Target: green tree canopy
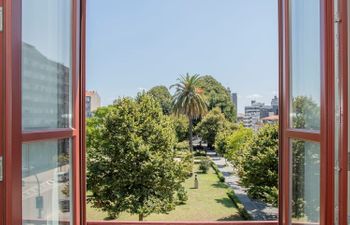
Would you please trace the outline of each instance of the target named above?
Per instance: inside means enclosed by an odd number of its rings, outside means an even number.
[[[173,126],[169,117],[163,115],[158,103],[148,95],[142,94],[135,99],[125,98],[117,100],[115,104],[97,112],[93,118],[88,121],[87,143],[88,151],[87,164],[88,168],[87,177],[88,188],[92,195],[87,199],[95,207],[108,213],[110,217],[115,218],[122,212],[126,212],[139,215],[140,220],[152,213],[166,213],[174,209],[178,191],[183,192],[182,184],[186,175],[181,162],[175,162],[173,149],[175,142],[175,134]]]
[[[292,188],[293,192],[291,197],[292,217],[302,219],[307,216],[308,221],[317,222],[319,213],[319,190],[317,191],[320,178],[319,170],[320,160],[320,148],[317,143],[309,142],[302,140],[295,139],[291,142],[292,160],[291,165],[292,181],[293,179]],[[320,130],[320,107],[311,97],[303,96],[299,96],[293,99],[293,115],[292,119],[294,128],[313,130]],[[305,196],[305,187],[311,188],[315,191]],[[309,212],[306,216],[305,211]]]
[[[95,143],[97,140],[97,142],[103,138],[102,133],[104,120],[106,119],[106,116],[111,109],[111,105],[106,107],[101,107],[96,110],[93,117],[89,118],[86,119],[86,131],[87,135],[86,144],[88,146],[93,146],[99,143]],[[92,134],[95,138],[89,138]]]
[[[177,89],[173,97],[173,101],[172,103],[174,112],[177,116],[181,114],[187,116],[189,123],[189,142],[190,150],[193,151],[192,135],[193,137],[193,120],[201,117],[206,114],[207,110],[207,105],[203,97],[203,92],[199,85],[200,80],[201,82],[201,77],[198,75],[189,75],[187,72],[186,76],[182,76],[178,79],[178,83],[171,86]]]
[[[147,93],[151,96],[157,101],[158,101],[161,107],[164,114],[166,115],[170,115],[171,113],[172,101],[172,97],[167,87],[160,85],[162,86],[156,86],[150,89]]]
[[[278,195],[278,125],[265,125],[256,132],[246,146],[248,148],[244,157],[243,168],[244,172],[241,181],[248,189],[248,194],[254,198],[260,199],[277,205]]]
[[[244,156],[249,149],[245,146],[249,143],[253,136],[253,130],[249,128],[246,128],[242,125],[240,125],[237,130],[236,130],[229,135],[227,136],[226,141],[227,152],[226,153],[227,158],[235,165],[235,167],[240,175],[242,174],[242,170],[243,170],[242,166],[244,158]]]
[[[209,147],[213,147],[214,144],[218,133],[231,126],[232,126],[231,122],[227,121],[224,115],[219,108],[215,108],[209,112],[197,125],[195,130],[198,135],[202,138],[202,140],[207,142],[208,146]]]
[[[297,97],[293,99],[292,105],[293,107],[292,122],[293,128],[307,129],[312,130],[319,130],[320,128],[320,107],[312,99],[312,98],[305,96],[297,96]]]
[[[177,116],[171,116],[172,119],[174,124],[177,140],[178,142],[182,142],[188,139],[189,133],[189,122],[185,115],[179,115]]]
[[[232,131],[225,130],[220,132],[219,132],[216,137],[215,144],[215,151],[219,154],[225,157],[225,159],[227,159],[228,147],[227,139],[231,132]]]
[[[216,107],[220,108],[223,113],[224,113],[226,118],[231,122],[236,120],[235,109],[235,107],[233,103],[231,98],[230,93],[223,85],[210,75],[207,75],[202,77],[202,78],[199,82],[199,87],[203,89],[204,93],[204,95],[208,104],[208,109],[211,110]]]
[[[247,128],[242,125],[240,125],[238,129],[232,133],[233,134],[228,137],[228,143],[229,147],[232,151],[233,152],[238,152],[239,155],[240,153],[240,152],[244,147],[247,142],[252,138],[253,134],[253,130],[249,128]]]

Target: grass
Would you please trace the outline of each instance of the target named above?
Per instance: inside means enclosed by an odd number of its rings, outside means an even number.
[[[188,195],[188,200],[186,204],[177,206],[176,209],[167,214],[153,214],[145,218],[145,221],[223,221],[242,220],[237,209],[226,193],[231,190],[224,183],[220,182],[212,168],[211,167],[207,174],[198,173],[199,189],[193,189],[194,183],[194,176],[186,180],[185,185]],[[87,207],[87,220],[103,220],[107,217],[106,213],[99,211],[88,204]],[[122,213],[118,219],[120,221],[134,221],[138,220],[138,215],[130,215],[126,213]],[[195,169],[198,170],[198,164],[195,164]]]

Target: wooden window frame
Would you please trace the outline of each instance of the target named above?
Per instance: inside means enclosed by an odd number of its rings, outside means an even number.
[[[21,207],[22,203],[21,178],[21,154],[22,142],[30,142],[66,138],[72,138],[73,184],[73,224],[86,224],[85,199],[85,80],[85,44],[86,0],[72,0],[72,16],[73,20],[72,33],[72,90],[73,118],[72,129],[60,129],[30,132],[22,132],[21,121],[21,0],[0,0],[4,7],[4,44],[0,56],[4,55],[4,68],[0,68],[4,73],[5,94],[3,103],[4,107],[4,155],[6,159],[5,170],[5,210],[0,203],[0,208],[4,213],[5,219],[4,224],[22,224]],[[322,196],[320,200],[320,224],[332,224],[334,220],[334,151],[334,93],[333,16],[333,0],[321,0],[321,89],[321,125],[320,132],[312,132],[289,128],[290,77],[289,70],[290,66],[289,47],[290,40],[289,35],[289,0],[278,0],[279,16],[279,56],[280,130],[279,172],[280,170],[279,224],[290,224],[290,195],[285,193],[290,193],[290,162],[289,139],[294,138],[321,143],[321,193],[331,193]],[[341,147],[341,175],[339,188],[341,192],[339,217],[341,224],[346,224],[347,220],[347,128],[348,114],[347,69],[347,49],[341,53],[341,64],[343,85],[341,91],[342,118],[340,143]],[[341,28],[341,42],[343,46],[347,46],[347,28],[344,21]],[[346,18],[346,7],[342,7],[342,18]],[[343,6],[347,4],[345,0],[340,0]],[[99,222],[90,222],[90,224],[103,224]],[[209,224],[222,224],[220,221]],[[240,224],[253,224],[253,222],[243,223]]]
[[[21,161],[22,143],[38,142],[43,141],[70,138],[72,142],[72,195],[73,207],[71,211],[72,215],[72,224],[85,224],[85,160],[84,156],[85,148],[84,144],[85,92],[85,65],[83,61],[85,58],[85,10],[86,0],[71,0],[72,14],[71,12],[72,24],[71,30],[72,88],[72,128],[68,128],[33,131],[28,132],[22,131],[21,119],[21,41],[21,18],[22,14],[21,5],[22,0],[4,0],[0,0],[0,5],[3,1],[4,12],[4,50],[0,49],[0,55],[4,55],[4,70],[0,67],[4,73],[5,92],[4,103],[5,110],[4,117],[4,129],[5,133],[4,150],[4,155],[6,159],[5,168],[5,184],[4,194],[5,200],[4,205],[0,204],[0,208],[4,213],[4,224],[13,225],[22,224],[22,181]],[[2,37],[1,33],[0,42]]]
[[[320,156],[321,160],[320,167],[320,225],[333,224],[334,218],[334,119],[334,64],[333,11],[333,0],[320,0],[321,48],[320,58],[321,62],[321,72],[320,77],[321,81],[320,92],[320,130],[317,132],[290,128],[290,89],[291,85],[290,62],[290,55],[291,51],[290,46],[291,41],[290,34],[290,0],[279,0],[280,4],[279,8],[280,14],[279,36],[280,44],[280,81],[279,85],[280,95],[280,185],[279,194],[280,198],[279,209],[279,224],[291,224],[291,211],[290,207],[291,201],[291,193],[290,186],[292,182],[290,176],[291,157],[290,142],[291,139],[299,139],[312,142],[316,142],[320,144]]]
[[[4,87],[3,64],[3,46],[4,45],[0,44],[0,116],[1,114],[0,121],[0,157],[3,157],[4,141],[4,131],[3,127],[4,117],[4,106],[3,108],[4,102],[4,98],[3,100],[4,95],[3,91],[5,86]],[[0,225],[4,225],[4,219],[3,221],[4,215],[4,211],[5,207],[4,202],[0,202]],[[5,198],[4,191],[4,181],[0,181],[0,199],[4,199]],[[0,43],[3,43],[3,32],[0,32]],[[0,0],[0,5],[2,8],[3,4],[3,0]]]
[[[340,84],[339,89],[340,97],[339,95],[340,103],[340,116],[339,141],[339,162],[340,160],[339,181],[338,190],[339,194],[338,198],[339,206],[339,215],[337,215],[339,219],[339,224],[348,224],[348,212],[347,214],[348,206],[348,153],[348,132],[349,127],[348,123],[349,113],[348,81],[349,77],[348,64],[348,57],[349,52],[348,47],[349,43],[348,42],[348,22],[349,24],[348,15],[349,15],[348,8],[348,0],[339,0],[339,16],[340,20],[339,27],[339,62]]]

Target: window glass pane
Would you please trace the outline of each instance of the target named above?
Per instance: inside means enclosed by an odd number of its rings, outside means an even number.
[[[334,29],[334,44],[333,42],[334,48],[334,114],[335,112],[334,121],[335,121],[334,126],[334,164],[336,168],[340,166],[339,162],[340,150],[339,146],[340,142],[339,136],[340,138],[341,127],[339,122],[341,117],[341,95],[340,91],[341,89],[340,68],[339,45],[339,41],[337,37],[339,32],[339,26],[335,24]],[[340,170],[335,170],[334,175],[334,224],[339,224],[339,215],[338,217],[339,209],[339,197],[340,195],[339,190],[340,174]],[[339,2],[335,1],[334,4],[334,10],[333,8],[335,14],[339,11]]]
[[[319,130],[320,126],[320,82],[321,70],[320,63],[321,59],[320,54],[320,0],[291,0],[291,8],[291,70],[291,127],[312,130]]]
[[[292,198],[291,204],[292,220],[294,222],[319,222],[320,216],[320,147],[318,143],[308,142],[300,140],[292,140],[291,143],[292,164],[291,162],[292,180],[291,184]]]
[[[56,128],[65,128],[70,127],[72,102],[71,104],[71,0],[23,0],[22,13],[22,124],[24,130],[32,130]]]
[[[23,144],[22,149],[22,207],[23,225],[51,224],[50,225],[70,224],[71,218],[71,175],[70,171],[71,161],[71,146],[69,138],[61,140]]]

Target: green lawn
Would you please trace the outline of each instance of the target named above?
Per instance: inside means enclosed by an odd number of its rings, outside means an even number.
[[[185,182],[185,186],[188,193],[188,200],[185,205],[180,205],[176,207],[176,209],[167,214],[153,214],[145,218],[145,221],[219,221],[242,220],[242,219],[239,215],[237,210],[226,194],[229,189],[226,185],[220,182],[212,169],[206,174],[198,174],[199,185],[199,189],[193,189],[194,181],[194,177],[190,178]],[[87,220],[102,220],[106,218],[107,214],[97,210],[88,205],[87,208]],[[138,220],[138,215],[131,215],[124,213],[120,215],[118,220],[125,221],[134,221]],[[195,167],[197,170],[198,166],[196,163]]]

